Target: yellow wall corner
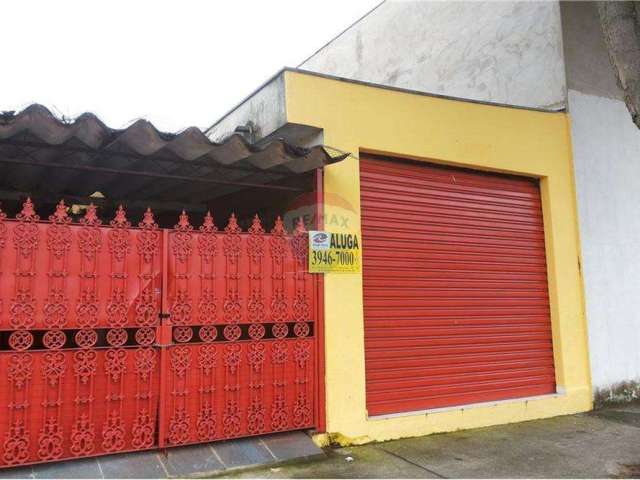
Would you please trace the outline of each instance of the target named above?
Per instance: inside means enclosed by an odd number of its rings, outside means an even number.
[[[522,399],[377,419],[368,417],[366,412],[362,280],[361,274],[325,275],[325,350],[327,438],[348,440],[376,441],[542,418],[585,411],[592,408],[592,399],[582,284],[579,268],[580,252],[569,121],[565,113],[551,113],[472,103],[398,91],[292,71],[285,71],[287,117],[289,122],[323,128],[324,144],[354,154],[349,158],[325,169],[324,186],[326,194],[338,196],[354,209],[354,227],[359,228],[360,201],[358,156],[361,151],[491,171],[531,176],[541,180],[551,308],[558,394],[532,399]],[[326,215],[338,210],[335,202],[325,201]]]

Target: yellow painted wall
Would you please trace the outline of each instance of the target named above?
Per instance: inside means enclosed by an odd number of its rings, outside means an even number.
[[[327,432],[343,443],[359,443],[528,420],[584,411],[592,408],[586,325],[583,308],[582,283],[579,267],[579,244],[568,115],[561,113],[547,113],[449,100],[368,86],[288,70],[285,74],[287,117],[289,122],[323,128],[325,144],[357,155],[363,151],[500,172],[540,177],[547,247],[549,282],[558,394],[531,399],[514,400],[381,418],[368,418],[366,410],[364,340],[361,275],[328,274],[325,280],[326,383]],[[325,169],[325,192],[343,197],[356,208],[354,222],[359,223],[360,200],[358,159],[350,158]],[[326,201],[325,212],[329,216],[335,208]]]

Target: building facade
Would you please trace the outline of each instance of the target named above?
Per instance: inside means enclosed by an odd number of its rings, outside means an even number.
[[[364,266],[362,274],[326,274],[324,280],[326,434],[318,440],[357,443],[531,419],[583,411],[592,408],[585,323],[579,265],[579,248],[568,117],[563,112],[544,112],[459,101],[338,79],[299,71],[284,71],[271,81],[284,87],[274,98],[282,98],[285,105],[276,109],[286,113],[285,123],[272,134],[278,136],[293,129],[298,135],[303,127],[322,132],[323,144],[342,151],[354,152],[351,157],[324,170],[324,198],[343,198],[340,206],[325,200],[325,219],[344,214],[343,203],[353,206],[349,226],[359,232],[368,213],[363,207],[363,165],[367,157],[379,155],[431,165],[444,165],[530,178],[539,189],[544,221],[543,246],[549,296],[514,305],[528,313],[527,307],[548,309],[549,344],[544,348],[553,353],[553,386],[538,395],[502,395],[498,386],[481,400],[464,401],[464,394],[434,409],[417,398],[415,405],[377,409],[370,400],[375,393],[368,386],[373,381],[366,360],[376,348],[369,342],[366,297],[368,248],[366,227],[363,231]],[[522,344],[521,352],[531,351],[533,356],[541,353],[530,349],[541,340],[540,330],[525,328],[521,337],[507,328],[475,336],[472,341],[491,342],[491,347],[513,356]],[[492,364],[493,371],[483,371],[480,383],[505,376],[516,381],[505,386],[527,381],[528,371]],[[418,330],[397,334],[403,340],[420,337],[403,345],[408,349],[433,348],[433,339]],[[252,102],[274,102],[267,94],[274,85],[268,85],[238,108],[245,111],[261,109]],[[211,129],[210,135],[230,128],[224,119]],[[443,339],[445,347],[455,349],[456,333]],[[417,388],[424,388],[434,379],[416,377]],[[484,367],[478,363],[460,371],[473,376],[473,369]],[[420,270],[405,272],[409,278],[420,278]],[[390,228],[398,211],[388,211]],[[487,239],[487,232],[480,230],[474,239]],[[429,359],[418,353],[418,364]],[[460,358],[468,355],[463,344]],[[532,312],[531,323],[540,319]],[[463,385],[474,391],[474,383]],[[425,224],[434,221],[425,216]]]
[[[597,402],[637,399],[640,379],[640,354],[637,349],[640,320],[635,290],[640,281],[634,268],[640,254],[635,246],[638,228],[634,213],[638,194],[633,185],[640,134],[631,121],[609,60],[595,2],[590,2],[384,2],[370,14],[302,63],[302,68],[375,83],[474,100],[569,112],[582,242],[583,270],[587,315],[590,327],[590,354],[594,392]]]
[[[219,121],[208,131],[211,138],[220,139],[240,125],[249,124],[256,140],[281,136],[301,144],[318,143],[353,154],[347,160],[325,169],[324,192],[343,197],[354,207],[351,227],[363,233],[364,269],[363,275],[325,275],[326,437],[348,444],[544,417],[591,409],[592,402],[636,398],[639,374],[637,296],[632,293],[637,283],[633,267],[636,262],[633,175],[640,134],[631,122],[610,67],[594,4],[546,2],[389,2],[384,2],[304,61],[298,70],[284,70]],[[425,223],[442,221],[428,215],[430,209],[414,206],[427,199],[405,193],[403,210],[392,209],[400,200],[384,189],[384,181],[399,182],[400,188],[410,188],[403,178],[413,175],[417,186],[423,176],[454,173],[437,170],[442,165],[530,178],[539,185],[543,221],[549,315],[553,350],[553,386],[540,386],[540,394],[507,392],[472,395],[453,386],[458,374],[473,376],[483,371],[485,381],[518,377],[477,369],[451,368],[430,361],[428,350],[443,344],[445,356],[468,331],[444,329],[451,339],[443,340],[418,321],[425,305],[405,292],[410,287],[429,299],[428,276],[416,266],[413,283],[393,283],[393,271],[387,281],[376,283],[376,273],[385,277],[387,267],[376,270],[378,263],[394,259],[374,252],[392,246],[384,243],[384,219],[404,241],[429,241],[430,229],[413,236],[402,229],[416,226],[415,219],[395,222],[393,215],[414,209]],[[412,325],[398,311],[387,307],[404,301],[404,310],[417,311]],[[538,330],[525,323],[523,342],[535,341]],[[405,244],[406,256],[418,264],[425,259]],[[393,356],[393,349],[417,357],[416,363]],[[493,339],[497,345],[509,341],[508,331],[497,331],[503,337]],[[371,205],[386,201],[388,217]],[[486,294],[487,304],[499,305],[503,299]],[[444,228],[444,242],[460,240]],[[330,217],[333,205],[325,200],[324,210]],[[534,258],[533,252],[522,252],[522,258]],[[467,313],[474,307],[459,302]],[[473,341],[483,342],[481,333]]]

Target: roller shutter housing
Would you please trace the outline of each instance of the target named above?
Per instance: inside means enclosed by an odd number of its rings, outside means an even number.
[[[555,381],[543,222],[538,180],[363,155],[360,162],[362,214],[365,344],[367,409],[370,416],[555,393]]]

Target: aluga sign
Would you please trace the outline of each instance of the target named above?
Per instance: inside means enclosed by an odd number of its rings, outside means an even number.
[[[361,271],[361,252],[359,234],[353,233],[339,233],[323,231],[309,231],[309,272],[314,273],[328,273],[332,272],[343,273],[357,273]]]

